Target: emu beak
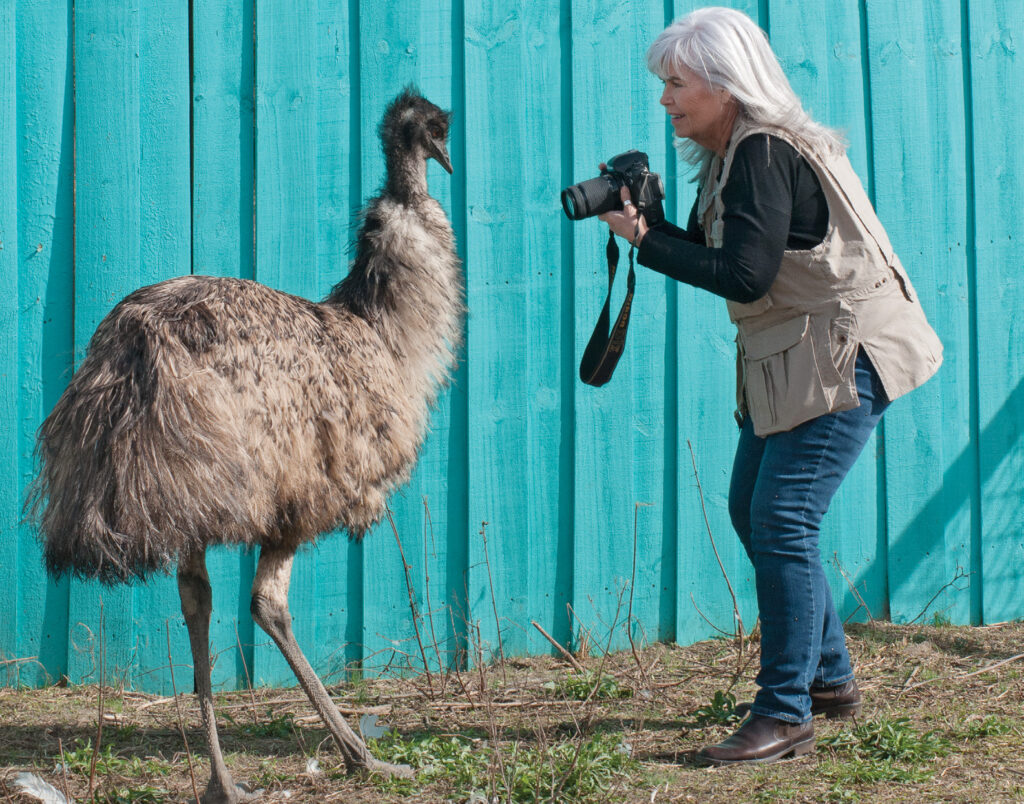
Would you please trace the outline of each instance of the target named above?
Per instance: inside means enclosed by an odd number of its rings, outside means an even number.
[[[430,156],[436,160],[449,174],[453,174],[453,169],[447,149],[444,140],[430,139],[428,147]]]

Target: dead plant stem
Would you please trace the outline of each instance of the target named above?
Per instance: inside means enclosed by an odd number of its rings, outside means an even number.
[[[168,618],[165,622],[166,637],[170,678],[177,717],[178,728],[184,745],[192,790],[196,804],[200,804],[200,799],[194,771],[192,753],[189,746],[184,726],[183,718],[174,678],[174,666],[172,656],[171,643]]]
[[[67,775],[67,765],[61,737],[60,739],[58,736],[58,747],[61,760],[61,776],[63,792],[68,802],[72,802]]]
[[[726,583],[732,601],[739,645],[739,651],[741,660],[744,652],[744,628],[738,605],[737,598],[719,553],[714,539],[707,512],[702,486],[697,468],[694,452],[691,441],[687,438],[687,444],[690,454],[704,520],[715,557]]]
[[[425,673],[427,677],[430,698],[433,699],[434,693],[432,677],[420,632],[418,621],[419,619],[410,572],[411,567],[406,560],[402,543],[390,507],[386,507],[386,511],[400,554],[406,582],[415,635],[419,649]]]
[[[449,675],[444,672],[440,652],[439,645],[434,624],[433,611],[430,596],[430,584],[429,557],[427,547],[427,539],[424,537],[424,578],[426,610],[432,641],[437,662],[438,671],[441,675],[441,688],[440,693],[443,697],[446,691]],[[428,499],[425,495],[423,499],[425,514],[425,527],[430,538],[430,544],[434,546],[434,536],[431,516]],[[434,553],[436,559],[436,546]]]
[[[630,645],[633,657],[639,670],[641,682],[646,683],[645,669],[638,653],[632,631],[633,619],[633,607],[638,547],[638,511],[641,506],[650,507],[652,503],[635,502],[634,511],[634,520],[632,564],[626,626],[627,635]]]
[[[572,665],[575,670],[582,673],[584,669],[583,665],[564,647],[559,643],[540,625],[535,621],[531,619],[531,624],[544,636],[551,645],[555,647],[564,658]]]
[[[460,662],[457,654],[456,659],[453,665],[457,681],[463,693],[471,703],[475,711],[476,707],[472,700],[471,696],[461,675]],[[448,608],[452,632],[451,630],[453,640],[456,640],[456,631],[453,608],[450,605]]]
[[[92,800],[95,780],[95,771],[102,740],[104,716],[105,653],[104,638],[104,616],[103,597],[99,598],[99,621],[98,630],[100,661],[100,674],[98,694],[98,717],[96,739],[91,758],[87,800]]]
[[[253,723],[257,725],[258,719],[258,710],[249,672],[248,670],[243,647],[240,640],[237,621],[236,619],[234,626],[237,647],[242,664],[246,682],[246,686],[251,700]]]
[[[503,648],[503,641],[497,607],[492,574],[487,545],[486,530],[487,522],[482,520],[480,533],[483,542],[484,558],[487,572],[490,595],[495,622],[498,642],[500,660],[502,669],[503,681],[507,684],[507,673],[505,665],[505,656]]]
[[[846,581],[851,592],[861,607],[863,607],[868,617],[870,623],[874,623],[875,621],[870,609],[865,601],[857,589],[853,581],[846,570],[843,566],[838,557],[838,552],[834,550],[834,561],[841,574]]]
[[[941,594],[944,590],[953,585],[959,580],[963,578],[968,578],[973,572],[969,573],[964,571],[963,567],[958,565],[953,578],[945,584],[933,595],[925,606],[918,615],[907,623],[909,625],[914,623],[924,615],[932,604]]]

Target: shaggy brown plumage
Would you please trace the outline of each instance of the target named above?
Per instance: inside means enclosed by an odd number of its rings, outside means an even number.
[[[349,767],[378,765],[340,717],[293,640],[287,606],[288,581],[294,550],[319,534],[342,526],[357,539],[382,516],[388,494],[407,478],[426,432],[429,408],[454,365],[463,319],[463,282],[451,227],[440,205],[427,194],[425,159],[434,157],[451,172],[446,147],[448,115],[409,88],[390,104],[380,128],[387,164],[385,187],[365,210],[349,273],[319,305],[247,280],[185,276],[140,289],[122,300],[97,328],[84,361],[38,434],[41,469],[30,499],[37,517],[48,570],[115,583],[176,565],[214,766],[205,801],[230,803],[240,797],[220,759],[209,691],[208,631],[210,594],[204,554],[210,544],[238,543],[262,547],[251,603],[255,620],[276,640],[341,746]]]

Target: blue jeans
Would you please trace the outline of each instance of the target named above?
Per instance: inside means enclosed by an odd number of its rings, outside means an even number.
[[[854,678],[843,631],[823,569],[818,544],[820,523],[837,489],[862,450],[889,402],[868,356],[861,349],[856,360],[856,383],[861,406],[850,410],[820,416],[793,429],[762,438],[755,436],[748,416],[742,427],[730,484],[729,509],[733,525],[754,567],[761,624],[761,668],[756,680],[760,688],[751,707],[752,713],[800,724],[811,719],[809,689],[839,685]]]

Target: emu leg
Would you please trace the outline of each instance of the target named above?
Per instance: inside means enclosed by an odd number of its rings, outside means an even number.
[[[291,551],[262,549],[252,589],[251,610],[255,621],[276,643],[314,707],[338,744],[348,772],[363,769],[407,777],[413,776],[408,766],[385,763],[374,758],[358,735],[349,727],[299,647],[293,635],[288,600],[290,576],[294,555]]]
[[[211,776],[202,800],[203,804],[234,804],[253,799],[245,791],[235,785],[223,759],[217,731],[211,685],[211,669],[209,653],[209,625],[212,606],[212,594],[205,562],[205,552],[201,551],[181,558],[179,562],[177,576],[181,606],[189,635],[194,668],[195,691],[199,701],[202,723],[205,731],[211,763]]]

